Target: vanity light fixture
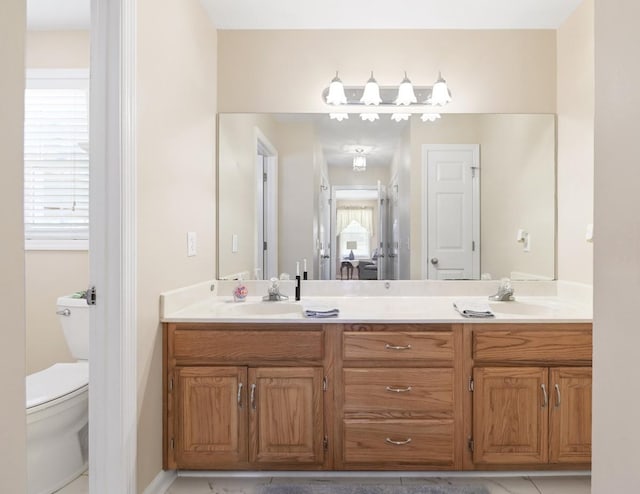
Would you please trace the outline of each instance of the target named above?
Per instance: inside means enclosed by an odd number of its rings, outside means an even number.
[[[391,120],[395,121],[396,122],[404,121],[408,121],[411,116],[411,113],[393,113],[391,116]]]
[[[394,104],[399,105],[408,105],[412,104],[417,103],[417,99],[411,81],[408,79],[406,71],[405,71],[403,79],[398,89],[398,94]]]
[[[445,80],[440,73],[433,86],[416,86],[409,79],[406,72],[399,86],[379,86],[372,72],[365,86],[344,86],[337,73],[331,81],[330,85],[323,90],[322,97],[323,101],[330,105],[347,105],[351,106],[355,105],[416,106],[432,105],[441,106],[451,101],[451,93]]]
[[[347,113],[329,113],[330,120],[331,119],[333,119],[338,121],[339,122],[349,118],[349,114]]]
[[[376,113],[361,113],[360,116],[363,121],[366,121],[373,122],[381,117]]]
[[[432,88],[431,96],[426,101],[426,103],[431,105],[438,106],[443,106],[448,103],[452,100],[450,91],[448,88],[446,81],[442,76],[440,72],[438,79]]]
[[[338,76],[338,71],[332,80],[329,87],[329,91],[327,95],[326,100],[327,104],[339,105],[347,103],[347,99],[345,94],[344,87],[342,82]]]
[[[424,122],[428,122],[426,121],[432,122],[436,121],[436,120],[441,118],[441,115],[438,113],[426,113],[422,114],[421,119]]]
[[[359,154],[353,157],[353,171],[357,171],[358,172],[367,170],[366,169],[366,156],[362,154]]]
[[[360,102],[366,105],[379,105],[382,101],[380,94],[380,90],[379,86],[377,82],[373,76],[373,71],[371,71],[371,75],[364,88],[363,94],[360,100]]]

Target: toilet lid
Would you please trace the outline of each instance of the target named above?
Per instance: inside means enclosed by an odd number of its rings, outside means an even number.
[[[26,376],[26,408],[30,408],[48,402],[55,400],[88,385],[89,379],[89,367],[87,361],[70,363],[58,363],[48,368],[30,375]]]

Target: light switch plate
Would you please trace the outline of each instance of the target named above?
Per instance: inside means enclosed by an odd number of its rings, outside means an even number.
[[[187,232],[187,256],[189,257],[196,256],[197,252],[197,239],[196,232]]]

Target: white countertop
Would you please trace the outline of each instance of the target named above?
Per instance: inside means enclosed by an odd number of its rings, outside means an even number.
[[[303,296],[300,302],[291,300],[279,302],[263,302],[261,296],[250,296],[243,302],[234,302],[230,295],[218,295],[216,289],[209,289],[214,283],[220,286],[221,282],[209,282],[163,294],[161,300],[161,322],[215,322],[316,323],[445,323],[533,323],[537,322],[582,323],[592,322],[592,311],[590,301],[574,297],[560,297],[557,290],[545,290],[550,294],[542,295],[519,295],[516,287],[516,300],[511,302],[489,302],[487,296],[477,296],[475,287],[471,291],[462,289],[460,295],[453,296],[425,295],[339,295]],[[495,317],[487,318],[467,318],[460,315],[453,307],[453,301],[465,301],[488,304]],[[309,318],[304,316],[303,311],[308,308],[339,309],[338,317],[322,318]],[[540,292],[539,286],[532,291],[521,285],[521,292]],[[224,291],[228,291],[228,287],[223,285]],[[259,294],[263,290],[255,289]]]

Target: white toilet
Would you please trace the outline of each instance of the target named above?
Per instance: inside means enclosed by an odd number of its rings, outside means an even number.
[[[49,494],[59,489],[86,471],[88,460],[88,399],[89,367],[88,363],[89,349],[89,307],[84,299],[68,297],[60,297],[57,301],[57,312],[71,354],[79,361],[72,363],[59,363],[26,377],[27,448],[28,494]]]

